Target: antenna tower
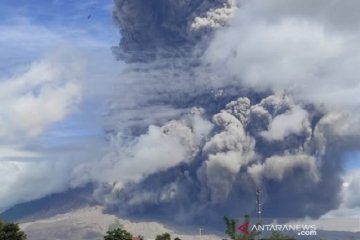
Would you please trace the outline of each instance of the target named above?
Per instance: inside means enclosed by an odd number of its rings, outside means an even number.
[[[258,185],[256,188],[256,208],[257,220],[257,224],[261,224],[262,219],[261,218],[262,209],[261,198],[261,189]]]

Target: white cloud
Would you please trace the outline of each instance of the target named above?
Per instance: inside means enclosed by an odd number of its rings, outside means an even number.
[[[347,18],[352,14],[358,3],[345,4],[338,2],[331,4],[326,4],[322,1],[309,2],[287,1],[260,1],[256,0],[245,2],[238,11],[235,18],[228,28],[219,31],[206,54],[205,60],[228,75],[236,75],[245,86],[261,89],[272,89],[278,91],[285,91],[303,101],[325,105],[328,109],[347,109],[359,106],[360,100],[357,94],[360,88],[357,66],[360,62],[360,30],[347,25],[353,25],[350,20],[346,26],[342,26],[340,18],[335,16],[335,13]],[[354,14],[351,18],[360,22],[359,17]],[[350,10],[348,14],[344,9]],[[326,11],[323,15],[319,13]]]
[[[249,167],[248,171],[255,181],[259,183],[264,179],[262,178],[272,179],[280,181],[287,175],[285,174],[290,174],[294,169],[299,168],[304,170],[309,177],[309,179],[313,180],[314,182],[319,181],[320,178],[318,169],[316,163],[315,157],[301,153],[297,154],[286,154],[283,156],[274,156],[267,158],[263,164],[255,164]]]
[[[182,120],[175,121],[171,121],[160,127],[158,126],[150,125],[146,134],[143,134],[131,141],[125,139],[120,135],[112,140],[112,146],[107,156],[94,166],[90,166],[90,176],[95,179],[107,182],[117,181],[119,186],[129,181],[137,181],[150,174],[170,168],[182,163],[188,163],[192,161],[198,145],[209,133],[212,127],[212,124],[203,119],[198,111],[194,110]],[[78,170],[89,172],[87,167]],[[105,176],[102,172],[106,172]]]
[[[237,8],[236,5],[236,0],[229,0],[229,1],[223,4],[223,7],[214,9],[210,9],[204,16],[199,17],[195,17],[194,21],[191,25],[192,30],[197,31],[201,29],[215,29],[223,27],[234,14]]]
[[[67,58],[63,56],[58,57],[56,53],[38,62],[33,63],[26,72],[11,78],[0,81],[0,99],[2,103],[2,107],[0,111],[0,138],[20,138],[34,136],[38,135],[51,124],[65,118],[70,112],[74,110],[81,100],[81,87],[80,80],[82,72],[84,68],[82,60]]]
[[[89,122],[93,122],[91,128],[98,128],[95,112],[99,111],[92,102],[103,104],[97,98],[108,96],[104,89],[107,84],[114,80],[115,71],[106,71],[107,67],[114,66],[110,60],[103,62],[99,56],[103,56],[104,48],[88,48],[86,52],[75,47],[68,46],[54,49],[43,57],[17,70],[13,69],[11,75],[7,72],[0,75],[0,141],[2,145],[0,149],[0,180],[3,184],[0,188],[0,197],[2,201],[0,205],[0,212],[18,203],[40,198],[48,194],[63,191],[70,187],[78,186],[88,180],[87,176],[77,175],[76,169],[85,162],[91,162],[99,159],[103,153],[104,141],[97,136],[88,135],[88,131],[96,131],[92,129],[83,129],[83,125],[87,128]],[[88,114],[82,117],[84,104],[90,105],[94,115]],[[76,121],[87,121],[77,123],[70,119],[74,114],[79,115],[81,119]],[[57,132],[66,131],[71,131],[71,135],[62,135]],[[67,129],[53,126],[62,124]],[[110,50],[104,49],[109,52],[107,56],[111,56]],[[96,91],[95,86],[100,86]]]
[[[84,183],[86,176],[76,175],[76,168],[86,162],[96,161],[103,153],[104,141],[101,130],[99,108],[116,90],[109,91],[111,83],[117,80],[115,76],[121,69],[118,63],[113,60],[110,47],[112,39],[118,35],[115,30],[113,35],[106,29],[112,29],[110,24],[104,27],[101,23],[106,20],[102,19],[89,23],[85,17],[83,22],[69,28],[56,19],[52,22],[44,23],[38,23],[37,19],[27,18],[25,11],[19,18],[14,12],[10,18],[0,22],[0,103],[0,180],[3,184],[0,188],[0,212],[5,209],[18,203],[28,201]]]
[[[309,127],[310,123],[307,121],[308,113],[304,110],[299,107],[293,107],[292,109],[285,113],[277,116],[271,121],[269,125],[268,130],[261,133],[264,138],[270,141],[273,140],[277,140],[282,141],[287,136],[291,134],[301,134],[301,132],[305,130]]]
[[[1,103],[0,114],[0,141],[2,145],[0,152],[0,180],[3,184],[0,188],[0,199],[1,197],[0,211],[17,203],[38,198],[50,193],[65,190],[70,179],[71,170],[71,163],[68,158],[57,160],[60,155],[55,157],[47,151],[40,150],[45,146],[38,146],[41,135],[53,124],[63,120],[77,108],[82,98],[82,78],[85,65],[83,59],[71,54],[68,50],[61,49],[31,64],[28,69],[13,76],[3,78],[0,82],[0,99]],[[67,155],[61,152],[62,156]]]
[[[350,208],[356,208],[356,207],[360,208],[360,169],[354,169],[346,174],[344,178],[343,189],[342,193],[343,199],[343,204],[342,202],[343,207]]]
[[[3,160],[5,160],[9,158],[37,158],[41,156],[41,154],[31,151],[19,149],[21,147],[17,146],[10,146],[6,147],[1,147],[0,150],[0,161]]]
[[[338,209],[331,210],[325,214],[318,220],[313,222],[320,225],[324,229],[342,231],[350,231],[359,232],[360,201],[360,169],[352,169],[352,170],[344,174],[343,178],[344,182],[343,182],[341,198],[341,203]]]
[[[0,196],[2,200],[0,206],[0,211],[4,210],[9,207],[19,202],[32,200],[43,196],[49,193],[62,191],[67,188],[66,181],[67,177],[65,176],[69,174],[69,169],[60,164],[66,164],[59,162],[50,163],[47,161],[23,162],[9,161],[0,161],[0,178],[2,183],[0,187]]]

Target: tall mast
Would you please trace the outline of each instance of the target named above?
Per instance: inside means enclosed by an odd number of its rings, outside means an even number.
[[[262,211],[261,196],[261,189],[258,185],[256,188],[256,209],[257,221],[256,225],[258,226],[262,225],[262,219],[261,215]],[[261,230],[260,233],[259,231],[255,237],[257,240],[261,239]]]
[[[257,224],[261,224],[262,219],[261,218],[262,209],[261,202],[261,189],[258,185],[256,188],[256,208],[257,220]]]

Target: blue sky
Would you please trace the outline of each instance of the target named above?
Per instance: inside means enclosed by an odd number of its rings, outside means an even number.
[[[112,0],[72,1],[50,1],[40,0],[35,2],[33,1],[21,0],[17,1],[5,0],[0,2],[0,25],[3,27],[13,27],[13,35],[16,31],[15,27],[22,28],[25,40],[30,40],[41,42],[43,46],[38,46],[34,50],[29,47],[37,43],[32,42],[28,43],[27,52],[31,51],[39,53],[47,47],[56,45],[57,41],[51,38],[57,35],[62,36],[63,40],[78,42],[86,37],[88,41],[96,41],[99,43],[116,44],[119,38],[117,31],[112,25],[111,12]],[[10,36],[2,35],[2,45],[5,40],[16,36]],[[90,19],[87,18],[91,15]],[[43,33],[39,35],[35,34]]]
[[[3,23],[7,23],[27,18],[35,24],[51,27],[56,27],[79,28],[90,30],[93,25],[101,23],[103,29],[111,30],[111,20],[112,0],[106,0],[73,1],[69,0],[40,0],[36,1],[20,0],[15,1],[9,0],[2,0],[0,12],[1,13],[0,20]],[[92,22],[87,20],[89,15],[91,15]],[[107,36],[114,35],[110,31]],[[104,34],[107,31],[103,31]]]
[[[112,0],[73,1],[67,0],[40,0],[36,1],[20,0],[1,0],[0,5],[0,142],[0,179],[6,187],[0,188],[0,211],[18,202],[39,198],[49,193],[62,191],[73,185],[77,185],[83,180],[74,180],[71,174],[81,161],[95,161],[103,156],[107,144],[103,130],[102,116],[107,99],[111,98],[111,86],[121,68],[121,64],[115,61],[111,52],[111,47],[117,45],[120,37],[118,30],[113,26],[111,17]],[[45,180],[48,184],[42,190],[38,187]],[[12,176],[7,175],[8,171],[12,171]]]
[[[111,46],[116,45],[119,40],[119,35],[117,30],[112,24],[111,14],[112,8],[112,0],[106,0],[74,1],[66,0],[55,0],[51,1],[47,0],[32,1],[24,0],[15,1],[11,0],[3,0],[0,4],[0,27],[3,31],[0,37],[0,49],[2,53],[0,59],[0,80],[16,76],[21,69],[26,69],[32,62],[37,61],[45,55],[54,50],[60,47],[68,47],[80,49],[95,57],[97,51],[110,56],[110,50]],[[94,124],[88,121],[81,121],[86,119],[93,119],[94,112],[89,113],[89,104],[93,107],[96,105],[93,99],[92,103],[85,101],[74,114],[69,115],[64,121],[54,123],[50,127],[48,131],[44,133],[46,139],[50,142],[54,141],[48,134],[53,134],[58,129],[69,131],[75,131],[79,134],[87,135],[92,134],[98,135],[101,131],[95,128]],[[83,129],[76,129],[74,126],[80,121]]]
[[[354,152],[351,152],[347,153],[344,157],[344,169],[347,171],[351,171],[353,169],[360,169],[360,152],[358,151]]]

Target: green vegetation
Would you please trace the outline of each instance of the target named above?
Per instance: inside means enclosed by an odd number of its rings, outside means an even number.
[[[119,228],[118,228],[111,230],[107,231],[107,233],[105,237],[104,236],[104,240],[132,240],[132,235],[128,232],[126,230]]]
[[[156,238],[156,240],[171,240],[171,237],[169,233],[165,233],[161,235],[158,235]]]
[[[225,232],[231,240],[254,240],[258,238],[261,232],[250,229],[250,218],[249,214],[244,216],[244,221],[241,225],[242,227],[242,231],[239,231],[238,227],[239,227],[238,221],[225,216],[224,219],[226,227]],[[132,235],[121,227],[119,227],[109,230],[103,240],[130,240],[134,239]],[[296,240],[296,239],[283,234],[279,232],[273,232],[270,237],[264,238],[260,238],[260,240]],[[171,234],[167,233],[156,236],[156,240],[171,240]],[[136,239],[140,239],[143,240],[144,238],[139,235]],[[21,240],[24,238],[14,238],[14,240]],[[177,237],[173,240],[182,240]],[[4,239],[0,237],[0,240],[10,240],[8,239]]]
[[[6,223],[2,221],[0,221],[0,240],[26,240],[26,234],[22,231],[20,229],[18,225],[19,224],[11,223]]]
[[[155,240],[171,240],[171,235],[168,233],[163,233],[165,234],[159,235],[155,238],[157,239]],[[181,240],[181,239],[177,237],[173,240]]]
[[[237,228],[238,226],[238,221],[234,219],[231,219],[226,216],[224,218],[225,223],[226,227],[225,233],[228,235],[231,240],[255,240],[257,236],[262,233],[255,231],[251,231],[247,225],[245,225],[250,223],[250,216],[246,215],[245,214],[243,225],[243,230],[248,232],[248,234],[242,233],[237,233],[239,232]],[[259,240],[295,240],[297,239],[282,234],[279,232],[273,232],[271,236],[268,238],[262,238]]]
[[[237,220],[228,218],[229,217],[225,216],[224,219],[226,226],[226,228],[225,233],[231,238],[229,239],[236,240],[237,238],[236,227],[238,222]]]
[[[238,228],[238,221],[234,219],[231,219],[226,216],[224,218],[225,223],[226,227],[225,233],[229,236],[231,240],[254,240],[255,238],[259,233],[255,231],[251,231],[248,226],[245,225],[250,223],[250,217],[249,215],[245,215],[243,225],[244,223],[244,230],[249,232],[249,234],[239,233]]]

